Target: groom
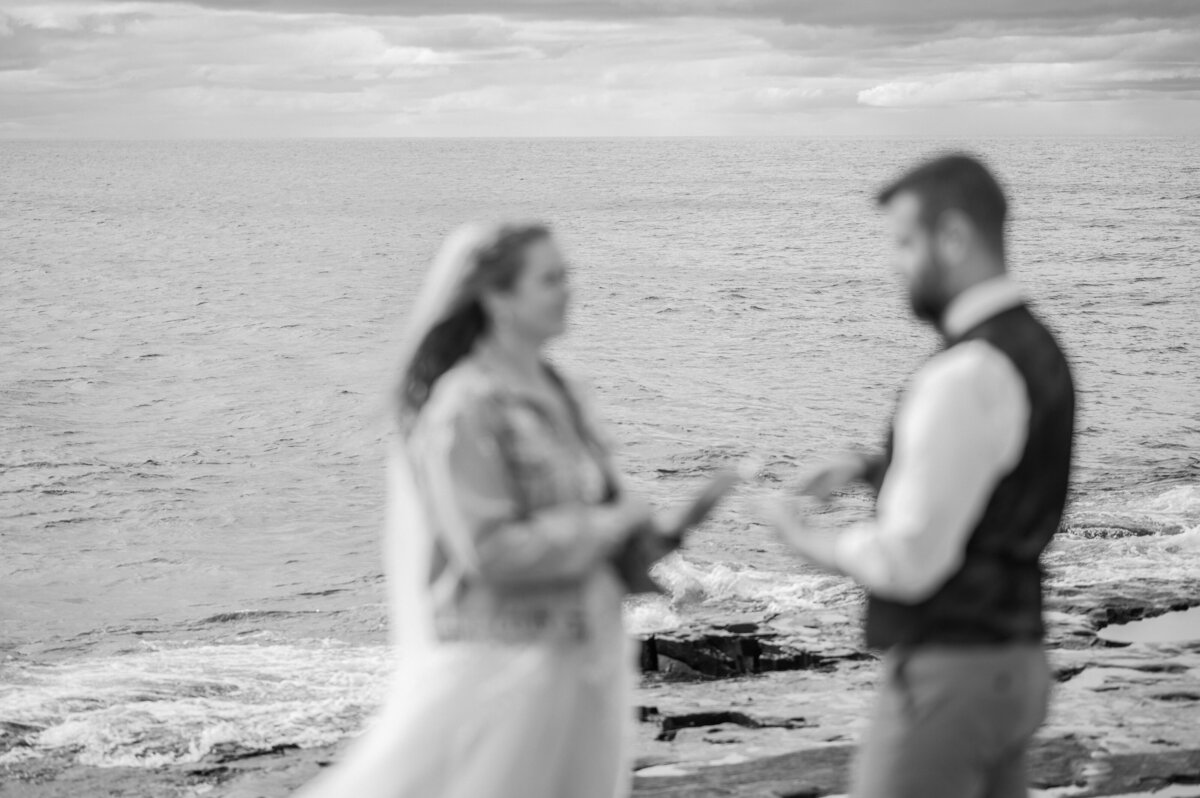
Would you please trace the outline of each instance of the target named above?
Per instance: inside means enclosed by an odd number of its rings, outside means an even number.
[[[817,565],[852,577],[867,590],[866,644],[886,652],[876,709],[856,762],[852,794],[857,798],[1024,797],[1027,745],[1046,713],[1050,676],[1043,648],[1042,579],[1039,556],[1059,526],[1067,494],[1074,425],[1074,391],[1069,367],[1055,339],[1025,305],[1020,289],[1007,277],[1004,230],[1007,202],[993,175],[976,159],[954,154],[919,166],[885,189],[878,198],[893,224],[896,266],[908,286],[913,313],[939,330],[945,347],[918,370],[897,408],[884,455],[846,458],[814,475],[804,492],[823,500],[854,481],[867,482],[878,492],[875,518],[840,533],[812,529],[784,503],[768,507],[769,519],[801,556]]]

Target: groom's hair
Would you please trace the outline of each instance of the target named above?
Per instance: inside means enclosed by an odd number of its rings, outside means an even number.
[[[1003,190],[989,170],[976,158],[963,154],[949,154],[929,161],[911,170],[883,189],[877,196],[879,205],[887,205],[897,194],[909,192],[918,198],[921,208],[921,221],[932,231],[943,211],[956,208],[969,218],[989,246],[1000,255],[1004,255],[1004,227],[1007,214],[1007,203]]]

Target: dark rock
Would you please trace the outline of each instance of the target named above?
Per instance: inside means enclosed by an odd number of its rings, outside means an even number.
[[[1087,665],[1073,665],[1055,668],[1053,672],[1053,677],[1055,681],[1060,683],[1068,681],[1086,669]]]
[[[1144,672],[1166,674],[1180,674],[1187,673],[1191,668],[1187,665],[1183,663],[1175,661],[1167,661],[1164,662],[1128,663],[1126,667]]]
[[[640,641],[639,658],[639,668],[643,673],[650,672],[654,672],[659,670],[659,664],[656,640],[654,634],[644,638]]]
[[[1185,702],[1200,701],[1200,694],[1191,692],[1165,692],[1163,693],[1152,693],[1148,696],[1154,700],[1173,702]]]
[[[273,746],[269,748],[251,748],[235,742],[216,743],[201,760],[200,764],[227,763],[260,756],[276,755],[284,752],[298,749],[299,745],[291,744],[284,744]]]
[[[682,661],[661,654],[657,660],[656,672],[666,681],[697,681],[709,679],[710,675],[697,670]]]
[[[804,717],[786,718],[756,718],[742,712],[725,710],[721,711],[699,712],[662,717],[659,740],[672,740],[679,729],[731,724],[751,728],[764,728],[771,727],[791,729],[804,727],[810,725]]]
[[[14,748],[27,747],[31,745],[30,739],[42,731],[41,727],[29,724],[12,721],[0,721],[0,754],[9,751]]]
[[[851,647],[799,636],[782,634],[768,626],[750,620],[713,627],[696,625],[644,637],[641,642],[640,662],[644,672],[664,671],[664,661],[682,664],[699,676],[722,678],[777,671],[818,669],[831,670],[841,661],[871,656]]]

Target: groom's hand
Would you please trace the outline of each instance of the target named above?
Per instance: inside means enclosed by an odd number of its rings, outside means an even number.
[[[775,496],[761,500],[757,505],[757,513],[763,522],[775,530],[783,541],[798,550],[803,550],[804,540],[807,536],[808,525],[803,517],[797,512],[796,501],[787,497]]]
[[[776,530],[782,540],[800,556],[812,563],[826,569],[839,572],[836,559],[836,533],[829,530],[814,528],[799,511],[798,502],[794,499],[773,497],[761,501],[758,505],[758,513],[764,522]]]
[[[860,454],[847,454],[819,469],[802,482],[799,493],[814,498],[823,503],[829,503],[834,492],[845,488],[866,475],[869,464],[867,457]]]

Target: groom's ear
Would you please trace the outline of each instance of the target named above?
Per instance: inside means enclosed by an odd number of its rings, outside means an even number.
[[[960,263],[967,257],[975,231],[973,224],[964,212],[955,208],[948,208],[938,215],[933,232],[933,244],[937,249],[937,253],[942,261],[951,264]]]

